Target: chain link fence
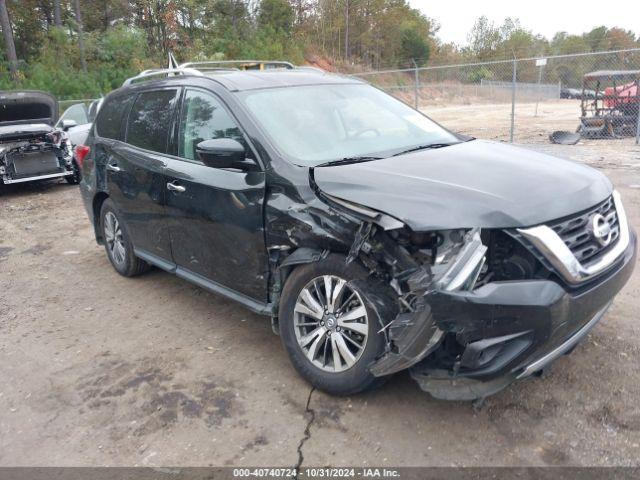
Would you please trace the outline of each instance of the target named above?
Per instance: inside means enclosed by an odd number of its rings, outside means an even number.
[[[599,127],[603,137],[635,137],[636,144],[640,135],[640,48],[615,51],[439,66],[406,69],[363,72],[354,75],[377,86],[423,111],[435,120],[453,130],[476,137],[520,143],[547,143],[552,132],[560,130],[575,132],[581,127],[585,137],[587,127],[592,129],[595,137]],[[619,117],[625,117],[623,128],[616,128],[622,121]],[[586,75],[594,72],[600,72],[594,76]]]

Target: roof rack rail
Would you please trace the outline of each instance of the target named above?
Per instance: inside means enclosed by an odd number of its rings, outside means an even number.
[[[180,65],[181,68],[193,68],[211,70],[215,69],[222,70],[258,70],[281,69],[293,69],[297,68],[291,63],[286,61],[256,60],[219,60],[214,61],[206,61],[188,62]],[[234,66],[231,68],[224,68],[223,65]]]
[[[180,64],[178,68],[190,68],[195,69],[202,72],[217,72],[240,71],[240,69],[236,67],[227,67],[219,66],[221,62],[215,61],[197,61],[195,62],[188,62]]]
[[[283,69],[290,70],[309,70],[327,73],[317,67],[305,66],[297,67],[289,62],[283,61],[243,60],[223,60],[221,61],[202,61],[188,62],[175,66],[168,68],[153,69],[145,70],[133,77],[126,79],[122,85],[123,87],[158,76],[189,75],[202,76],[208,73],[223,72],[229,72],[247,70],[258,70],[262,71],[267,70]]]
[[[203,74],[202,72],[196,69],[190,68],[181,68],[175,68],[153,69],[146,70],[133,77],[127,79],[123,82],[122,87],[127,86],[137,82],[138,81],[161,75],[165,76],[176,75],[191,75],[202,76]]]

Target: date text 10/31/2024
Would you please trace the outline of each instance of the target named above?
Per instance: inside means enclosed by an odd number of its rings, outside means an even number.
[[[400,473],[397,469],[371,467],[367,468],[338,468],[322,467],[316,468],[310,467],[297,470],[293,468],[237,468],[233,470],[233,478],[239,478],[243,477],[266,478],[340,478],[344,479],[357,478],[400,478]]]

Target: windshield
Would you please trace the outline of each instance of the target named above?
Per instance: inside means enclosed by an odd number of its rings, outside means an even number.
[[[370,157],[387,157],[417,147],[439,144],[459,143],[460,139],[412,108],[371,86],[361,84],[339,85],[334,84],[258,90],[242,92],[240,96],[254,117],[278,148],[296,163],[311,166],[343,159]]]

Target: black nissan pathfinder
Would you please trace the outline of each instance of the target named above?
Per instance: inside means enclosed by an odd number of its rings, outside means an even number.
[[[570,351],[602,317],[631,274],[636,260],[636,234],[628,223],[621,198],[604,175],[586,166],[505,144],[473,139],[452,133],[403,103],[360,80],[303,68],[241,71],[206,68],[193,64],[176,69],[145,72],[107,96],[85,145],[76,150],[81,167],[81,192],[98,242],[104,245],[110,262],[120,274],[130,278],[156,266],[270,317],[295,367],[312,385],[334,394],[351,394],[381,383],[388,375],[407,369],[423,389],[438,398],[476,400],[491,395],[512,382],[542,372],[553,360]]]

